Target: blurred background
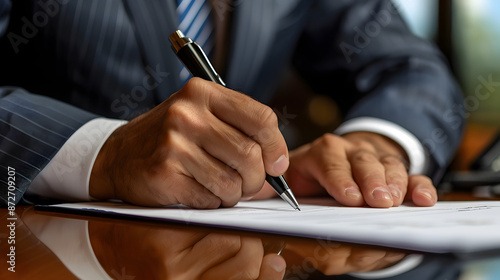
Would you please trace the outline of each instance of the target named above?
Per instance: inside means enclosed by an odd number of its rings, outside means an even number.
[[[466,170],[484,148],[486,148],[496,135],[500,124],[500,18],[497,14],[500,10],[500,1],[490,0],[394,0],[399,6],[411,29],[418,35],[435,42],[447,57],[464,94],[467,124],[464,140],[453,164],[452,168],[458,170]],[[479,85],[483,85],[478,92]],[[485,86],[489,82],[490,86]]]
[[[453,72],[462,89],[465,100],[465,115],[467,124],[463,142],[451,167],[454,170],[467,170],[471,164],[496,136],[500,123],[500,15],[500,1],[496,0],[393,0],[394,4],[399,8],[409,27],[414,33],[435,43],[446,56]],[[285,109],[278,100],[274,108],[280,113],[288,114],[289,118],[285,119],[283,132],[291,149],[317,137],[325,131],[330,131],[338,125],[340,120],[339,116],[330,112],[336,112],[336,104],[325,96],[311,94],[294,101],[291,105],[288,98]],[[281,91],[296,90],[301,87],[300,83],[295,83],[293,78]],[[299,127],[311,131],[309,135],[297,132]],[[300,90],[307,91],[307,87]],[[481,86],[478,94],[477,89]]]

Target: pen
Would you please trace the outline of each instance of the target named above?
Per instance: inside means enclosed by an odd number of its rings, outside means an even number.
[[[214,82],[223,86],[227,86],[222,79],[217,73],[213,67],[205,54],[199,45],[188,37],[185,37],[183,33],[179,30],[177,30],[168,37],[172,45],[172,48],[178,57],[193,77],[197,77]],[[295,209],[300,211],[299,205],[283,176],[275,177],[266,174],[266,180],[283,200],[287,202]]]

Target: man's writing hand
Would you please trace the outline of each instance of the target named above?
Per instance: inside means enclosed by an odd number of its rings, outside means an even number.
[[[278,128],[277,118],[272,109],[240,93],[194,77],[183,88],[157,107],[114,131],[100,150],[92,171],[90,181],[90,196],[99,199],[119,199],[139,205],[154,206],[181,204],[197,208],[212,208],[233,206],[244,196],[252,195],[259,191],[263,185],[266,172],[276,177],[286,171],[289,163],[286,144]]]

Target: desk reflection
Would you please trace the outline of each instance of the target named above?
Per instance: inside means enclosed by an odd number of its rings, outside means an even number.
[[[420,271],[412,278],[408,271],[416,270],[426,263],[421,255],[412,254],[409,258],[407,252],[377,247],[362,246],[329,241],[278,236],[225,230],[195,226],[127,220],[56,214],[35,211],[30,207],[18,212],[20,224],[18,231],[26,231],[25,235],[32,234],[48,248],[70,272],[80,279],[272,279],[354,279],[370,277],[369,279],[383,279],[389,275],[392,279],[441,279],[432,277],[425,278]],[[408,266],[390,275],[379,272],[392,269],[403,263],[408,263],[409,259],[420,259],[412,266]],[[35,245],[25,245],[32,249],[23,252],[26,256],[39,257],[32,254]],[[46,271],[47,278],[58,279],[53,277]],[[443,266],[438,265],[439,271],[443,270]]]

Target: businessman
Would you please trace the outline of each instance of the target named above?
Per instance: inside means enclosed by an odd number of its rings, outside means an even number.
[[[243,198],[272,196],[270,189],[264,182],[265,172],[275,176],[284,174],[296,196],[329,195],[346,206],[398,207],[406,198],[421,206],[431,206],[438,200],[432,180],[438,181],[458,145],[463,127],[463,118],[460,112],[461,94],[438,50],[429,43],[412,35],[401,18],[396,7],[388,0],[373,1],[285,0],[190,1],[162,0],[141,1],[127,0],[86,1],[70,0],[44,0],[22,1],[0,0],[0,132],[0,175],[2,206],[32,195],[68,200],[119,199],[135,204],[155,206],[180,203],[197,208],[230,207]],[[291,66],[317,93],[329,95],[338,102],[345,121],[335,132],[327,131],[316,140],[289,153],[278,127],[277,117],[265,103],[269,102],[286,68]],[[231,89],[188,76],[171,50],[167,36],[178,28],[202,45]]]

